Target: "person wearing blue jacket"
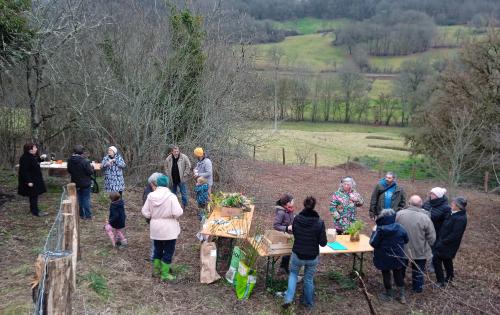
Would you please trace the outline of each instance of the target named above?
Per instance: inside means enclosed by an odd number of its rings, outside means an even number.
[[[467,216],[466,212],[467,200],[463,197],[455,197],[451,204],[451,212],[444,221],[442,225],[434,247],[433,265],[434,265],[437,282],[437,287],[444,287],[446,283],[453,281],[454,275],[453,260],[460,246],[463,235],[467,225]],[[444,277],[443,264],[446,271],[446,278]]]
[[[401,224],[395,222],[396,214],[393,209],[383,209],[378,216],[370,240],[370,244],[374,249],[373,261],[376,268],[382,271],[383,280],[385,291],[378,296],[381,301],[388,302],[392,300],[393,296],[391,273],[392,272],[396,285],[399,289],[398,300],[405,305],[406,301],[404,287],[404,268],[406,264],[404,249],[405,245],[409,240],[407,232]]]

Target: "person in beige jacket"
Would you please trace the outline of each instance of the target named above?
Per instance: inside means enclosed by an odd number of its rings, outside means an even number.
[[[183,210],[176,196],[168,189],[169,179],[167,176],[163,175],[156,180],[156,185],[153,185],[154,191],[149,193],[141,211],[144,217],[150,220],[150,238],[154,241],[153,274],[154,277],[161,277],[162,281],[174,280],[176,278],[170,272],[172,260],[175,250],[176,240],[180,233],[180,226],[177,219],[183,214]]]
[[[171,180],[170,185],[172,193],[175,195],[180,191],[183,208],[185,209],[188,203],[188,192],[187,183],[190,178],[191,168],[191,163],[189,159],[185,154],[181,153],[178,146],[175,145],[170,148],[172,149],[171,154],[168,155],[165,161],[165,173]]]
[[[412,288],[415,293],[421,293],[423,289],[425,268],[427,260],[432,257],[432,252],[431,247],[434,243],[436,239],[436,233],[428,211],[422,209],[422,200],[419,196],[415,195],[410,197],[408,207],[396,213],[396,221],[404,227],[408,233],[409,241],[405,248],[405,255],[412,267]]]

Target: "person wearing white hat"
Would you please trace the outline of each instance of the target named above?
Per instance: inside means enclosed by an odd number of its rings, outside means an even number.
[[[119,192],[121,196],[125,188],[124,176],[123,175],[123,170],[126,166],[124,160],[120,154],[118,153],[118,149],[114,146],[109,146],[107,154],[103,159],[101,163],[104,174],[104,188],[106,192]]]
[[[448,214],[451,213],[451,208],[449,204],[448,199],[446,196],[447,190],[441,187],[435,187],[430,190],[428,200],[423,204],[422,208],[430,212],[431,219],[433,223],[436,234],[439,235],[439,232],[444,221]]]

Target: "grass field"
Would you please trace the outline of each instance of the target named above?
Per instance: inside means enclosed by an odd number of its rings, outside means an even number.
[[[324,30],[330,30],[342,26],[347,20],[343,19],[327,20],[307,17],[305,18],[297,19],[288,21],[280,22],[273,22],[273,26],[278,29],[295,31],[302,35],[312,34]]]
[[[359,157],[368,156],[385,160],[402,161],[406,160],[410,154],[406,151],[394,150],[400,148],[405,148],[401,133],[406,129],[395,127],[382,127],[335,123],[327,123],[285,122],[280,125],[278,132],[273,132],[270,124],[260,124],[257,133],[263,139],[256,149],[256,158],[261,160],[274,161],[282,161],[282,148],[285,148],[285,152],[287,163],[299,165],[304,158],[306,164],[314,164],[314,152],[318,157],[318,166],[332,166],[345,163],[348,157],[352,160]],[[393,147],[395,149],[381,148],[383,147]]]
[[[454,48],[441,48],[437,49],[431,49],[427,51],[422,53],[418,53],[405,56],[376,57],[371,57],[369,58],[371,66],[376,68],[384,72],[391,72],[399,70],[403,62],[417,59],[424,58],[432,62],[432,61],[445,59],[452,58],[457,54],[458,49]]]
[[[393,84],[394,84],[392,80],[389,80],[377,79],[372,82],[371,89],[369,93],[369,98],[374,99],[379,98],[377,97],[381,94],[388,95],[392,95]]]

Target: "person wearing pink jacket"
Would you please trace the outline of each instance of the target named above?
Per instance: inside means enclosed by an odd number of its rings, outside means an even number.
[[[156,185],[153,186],[154,191],[149,194],[143,206],[141,211],[144,217],[150,220],[150,238],[154,241],[153,274],[154,277],[160,277],[162,281],[174,280],[175,276],[170,273],[172,260],[175,250],[176,241],[180,233],[180,226],[177,219],[183,214],[183,210],[176,196],[168,189],[169,179],[167,176],[163,175],[157,178]]]

